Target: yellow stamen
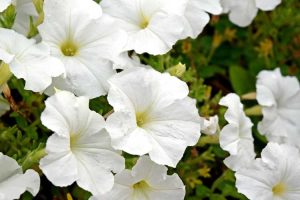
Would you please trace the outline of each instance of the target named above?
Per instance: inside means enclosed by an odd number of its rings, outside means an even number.
[[[147,124],[148,119],[147,121],[147,116],[145,112],[139,113],[140,112],[136,113],[136,122],[139,127],[142,127],[146,122]]]
[[[78,47],[73,41],[69,40],[68,40],[61,45],[61,50],[64,55],[67,56],[72,57],[70,56],[75,56],[78,51]]]
[[[67,193],[67,200],[73,200],[73,199],[70,193]]]

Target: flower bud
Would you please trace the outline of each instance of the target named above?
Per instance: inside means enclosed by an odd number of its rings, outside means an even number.
[[[3,62],[2,62],[0,66],[0,88],[2,88],[5,83],[11,78],[12,74],[10,70],[8,65]]]

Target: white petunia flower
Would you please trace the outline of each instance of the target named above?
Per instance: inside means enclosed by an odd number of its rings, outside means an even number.
[[[167,53],[177,41],[185,36],[184,31],[184,19],[185,9],[189,0],[137,0],[133,1],[121,0],[102,0],[100,4],[103,8],[103,12],[115,18],[119,22],[119,26],[124,30],[126,30],[129,36],[124,50],[135,50],[135,52],[139,54],[147,52],[147,53],[155,55]]]
[[[33,170],[29,169],[23,174],[22,168],[21,168],[15,160],[5,155],[3,155],[0,151],[0,200],[8,200],[19,199],[21,194],[22,194],[26,191],[30,192],[34,197],[38,192],[40,187],[40,178],[38,174],[38,173]]]
[[[294,147],[284,144],[280,145],[275,143],[269,143],[262,152],[261,158],[259,158],[249,164],[247,167],[236,172],[236,186],[239,192],[245,195],[250,200],[296,200],[300,199],[300,167],[300,154],[298,149]]]
[[[105,122],[102,116],[90,110],[89,109],[89,100],[85,97],[76,97],[72,94],[62,90],[46,100],[46,108],[42,114],[41,119],[43,124],[48,128],[55,132],[48,140],[46,147],[47,156],[40,161],[40,167],[49,180],[56,186],[66,186],[70,185],[76,181],[79,186],[95,194],[101,194],[107,192],[112,188],[114,181],[114,177],[111,171],[115,172],[119,172],[124,169],[124,158],[112,149],[110,137],[104,129]]]
[[[66,70],[66,77],[55,78],[53,86],[58,89],[71,91],[78,96],[87,96],[92,98],[107,94],[108,88],[106,80],[116,73],[112,66],[112,63],[105,59],[113,59],[119,55],[122,50],[126,40],[126,33],[121,31],[117,30],[113,19],[106,15],[101,15],[102,10],[98,4],[91,0],[67,0],[63,1],[59,0],[45,0],[44,5],[44,11],[45,15],[44,22],[38,28],[42,38],[42,42],[48,44],[51,48],[51,54],[62,61]]]
[[[52,81],[52,77],[56,77],[64,73],[63,65],[59,60],[55,58],[50,56],[50,50],[48,46],[44,44],[36,44],[34,39],[28,39],[22,35],[12,30],[8,29],[0,28],[0,58],[3,62],[9,66],[10,70],[17,78],[21,78],[25,80],[25,89],[31,90],[37,92],[42,92],[50,85]]]
[[[259,9],[265,11],[270,11],[272,10],[281,3],[281,0],[221,0],[221,1],[223,8],[224,13],[229,13],[229,17],[230,21],[239,26],[244,27],[248,26],[253,20],[256,16]]]
[[[12,2],[12,0],[0,0],[0,12],[4,11]]]
[[[195,101],[187,96],[189,91],[186,83],[168,74],[162,74],[152,69],[138,68],[133,68],[124,71],[116,75],[109,80],[110,86],[108,97],[108,101],[113,107],[115,112],[107,118],[107,129],[112,139],[112,144],[114,148],[136,155],[143,155],[149,153],[151,159],[158,164],[173,166],[174,168],[182,157],[187,146],[195,145],[199,139],[200,135],[200,118],[197,110]]]
[[[185,12],[185,33],[187,37],[195,38],[202,32],[204,28],[208,23],[210,18],[208,13],[211,13],[215,15],[221,14],[222,10],[221,3],[220,5],[220,0],[189,0]]]
[[[217,133],[219,126],[218,121],[219,123],[219,119],[217,115],[210,117],[207,119],[203,117],[201,117],[201,132],[208,135],[213,135]]]
[[[230,156],[224,162],[227,166],[233,170],[236,170],[245,165],[249,162],[255,158],[254,146],[252,133],[251,129],[253,125],[251,121],[245,114],[243,110],[243,106],[240,100],[239,96],[233,93],[227,95],[220,100],[220,105],[228,107],[228,109],[225,114],[225,118],[228,123],[220,132],[220,144],[221,148],[229,152]],[[240,158],[242,158],[243,162],[240,161]]]
[[[140,157],[136,164],[131,171],[129,170],[125,170],[115,176],[115,183],[113,189],[109,192],[103,195],[95,196],[89,200],[150,200],[168,200],[166,199],[175,200],[183,200],[185,195],[185,187],[181,180],[177,174],[167,175],[167,167],[157,164],[151,161],[148,156]]]
[[[280,71],[278,68],[273,71],[263,71],[259,73],[257,82],[256,86],[257,90],[257,98],[258,102],[262,107],[263,116],[263,120],[258,124],[258,129],[262,135],[266,135],[267,139],[271,141],[282,143],[287,143],[296,145],[300,148],[300,125],[299,121],[300,117],[300,87],[299,82],[296,77],[289,77],[291,76],[283,77]]]

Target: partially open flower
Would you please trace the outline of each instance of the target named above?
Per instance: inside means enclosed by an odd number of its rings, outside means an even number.
[[[219,104],[228,107],[228,109],[225,114],[225,118],[228,123],[220,132],[220,145],[222,148],[230,153],[230,157],[227,158],[224,162],[227,166],[233,170],[236,170],[250,162],[255,158],[254,146],[252,133],[251,129],[253,125],[251,121],[245,114],[243,110],[243,106],[240,101],[240,98],[235,94],[231,93],[221,99]]]
[[[214,116],[210,117],[207,119],[203,117],[201,117],[201,132],[208,135],[212,135],[216,134],[219,128],[219,123],[218,125],[219,119],[217,115]]]
[[[0,200],[8,200],[19,199],[21,195],[22,194],[27,191],[31,193],[34,197],[38,192],[40,187],[40,178],[38,173],[33,170],[29,169],[23,174],[22,168],[21,168],[15,160],[5,155],[3,155],[0,151]]]
[[[140,157],[136,164],[131,171],[129,170],[125,170],[115,176],[115,183],[113,189],[109,192],[103,195],[95,196],[89,200],[149,200],[147,199],[156,200],[183,200],[185,195],[185,188],[182,182],[177,174],[167,175],[167,167],[157,164],[151,161],[148,156]]]
[[[258,129],[262,135],[266,135],[267,139],[271,141],[282,143],[287,143],[291,144],[296,145],[300,148],[300,125],[299,121],[300,117],[300,86],[299,82],[296,77],[292,77],[288,76],[284,77],[278,68],[273,71],[263,71],[259,73],[258,78],[256,85],[257,91],[257,98],[258,102],[262,107],[263,116],[263,120],[258,124]]]
[[[104,120],[102,116],[93,111],[89,110],[89,100],[85,97],[76,97],[71,93],[62,90],[46,100],[46,108],[42,114],[41,119],[44,125],[55,132],[53,135],[48,138],[46,148],[47,156],[40,161],[40,167],[49,180],[56,186],[68,186],[75,182],[82,188],[91,192],[96,195],[107,192],[112,188],[114,181],[114,177],[112,172],[119,172],[124,169],[124,158],[117,152],[112,149],[110,137],[104,129]]]
[[[175,77],[173,77],[166,73],[162,74],[152,69],[140,68],[134,68],[124,71],[116,75],[109,80],[110,86],[108,97],[108,101],[113,107],[115,112],[108,117],[106,128],[112,139],[112,145],[117,149],[123,150],[131,154],[138,155],[143,155],[149,153],[151,160],[159,164],[167,165],[175,167],[182,157],[187,146],[196,145],[200,136],[200,118],[197,110],[195,101],[187,96],[189,91],[186,84]]]
[[[32,0],[14,0],[13,4],[16,6],[16,16],[14,22],[14,24],[12,28],[18,32],[19,33],[23,34],[24,36],[28,36],[31,28],[30,26],[33,25],[30,23],[35,23],[35,22],[38,18],[39,15]]]
[[[300,154],[298,149],[294,147],[284,144],[280,145],[275,143],[269,143],[262,152],[261,157],[250,163],[249,163],[247,167],[236,172],[236,186],[239,192],[245,195],[250,200],[295,200],[300,199],[300,167],[299,169],[300,161]]]

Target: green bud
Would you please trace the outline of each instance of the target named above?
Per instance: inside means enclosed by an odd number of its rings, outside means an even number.
[[[168,72],[173,76],[179,77],[183,76],[184,72],[185,74],[186,69],[186,65],[181,63],[181,62],[176,65],[168,69],[167,72]]]

